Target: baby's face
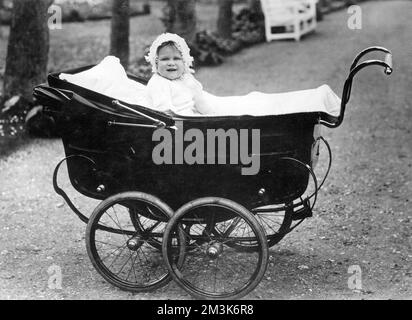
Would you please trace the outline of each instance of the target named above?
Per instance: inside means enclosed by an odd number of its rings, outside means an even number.
[[[157,65],[157,69],[159,74],[164,77],[170,80],[174,80],[179,78],[183,75],[184,71],[184,63],[180,51],[173,46],[168,45],[160,49],[158,54]]]

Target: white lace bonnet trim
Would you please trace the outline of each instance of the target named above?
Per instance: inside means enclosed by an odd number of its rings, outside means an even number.
[[[184,39],[176,34],[170,33],[163,33],[156,38],[153,42],[150,48],[147,56],[145,56],[146,61],[150,63],[152,67],[152,72],[155,73],[157,72],[156,60],[157,56],[157,50],[160,45],[166,42],[171,41],[175,43],[176,47],[180,52],[185,66],[185,73],[194,73],[194,70],[192,68],[194,58],[190,54],[190,49]]]

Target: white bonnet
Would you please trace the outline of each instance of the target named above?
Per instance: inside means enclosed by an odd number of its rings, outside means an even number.
[[[172,41],[176,46],[176,48],[180,51],[185,67],[185,73],[194,73],[194,70],[192,68],[194,58],[190,54],[190,49],[187,44],[185,40],[177,34],[169,33],[163,33],[156,38],[153,42],[150,48],[147,56],[145,56],[146,61],[150,63],[152,67],[152,72],[155,73],[157,72],[156,60],[157,56],[157,50],[160,45],[166,42]]]

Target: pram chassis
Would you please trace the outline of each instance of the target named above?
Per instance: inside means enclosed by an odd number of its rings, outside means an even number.
[[[359,53],[354,60],[343,88],[340,115],[335,117],[319,112],[278,116],[256,117],[251,116],[202,118],[174,117],[140,106],[133,106],[64,81],[60,80],[57,73],[48,76],[48,85],[43,84],[34,88],[34,96],[45,108],[45,112],[54,118],[60,131],[66,155],[57,165],[53,174],[53,186],[79,218],[87,224],[86,241],[87,252],[96,270],[108,281],[121,289],[138,292],[156,289],[164,285],[172,278],[190,294],[200,299],[233,299],[242,297],[254,289],[263,277],[268,263],[268,248],[277,243],[305,219],[311,216],[318,192],[326,180],[332,161],[331,149],[324,138],[313,136],[315,126],[320,124],[330,128],[338,128],[343,121],[346,105],[350,99],[353,77],[363,68],[372,65],[381,65],[388,76],[392,71],[392,54],[384,47],[370,47]],[[151,137],[153,129],[164,128],[176,135],[176,120],[185,123],[185,129],[230,128],[259,128],[261,132],[261,171],[255,176],[241,176],[238,165],[191,166],[187,165],[157,166],[153,164],[150,151],[154,149]],[[56,181],[60,166],[66,161],[71,185],[81,194],[101,201],[89,218],[78,209]],[[117,260],[107,266],[100,247],[117,238],[121,248],[130,254],[119,272],[116,268]],[[314,170],[314,160],[322,141],[328,150],[329,161],[325,175],[319,183]],[[359,63],[363,56],[372,51],[386,52],[385,60],[369,60]],[[314,186],[311,195],[304,195],[311,179]],[[65,72],[76,73],[92,67],[88,66]],[[198,281],[200,272],[205,272],[206,281]],[[144,83],[143,79],[128,74],[131,79]],[[104,241],[99,238],[101,231],[108,234]],[[149,252],[145,258],[138,256],[142,252]],[[219,260],[232,265],[227,269]],[[271,219],[277,216],[276,227]],[[215,276],[214,284],[210,279],[210,274]],[[229,273],[222,277],[223,270]]]

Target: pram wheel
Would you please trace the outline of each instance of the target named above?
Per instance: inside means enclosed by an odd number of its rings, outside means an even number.
[[[169,282],[171,278],[163,260],[162,254],[158,247],[163,237],[164,228],[168,220],[173,214],[172,209],[156,197],[140,192],[125,192],[110,197],[100,203],[93,212],[87,225],[86,232],[86,245],[88,254],[94,267],[107,281],[121,289],[134,292],[147,291],[158,288]],[[173,261],[180,255],[175,249],[169,253],[176,255],[169,258]],[[183,250],[185,246],[174,246]],[[176,244],[177,239],[173,240]]]
[[[284,210],[276,210],[276,208],[271,212],[252,212],[257,221],[258,221],[264,230],[267,239],[267,243],[269,248],[273,246],[279,242],[289,232],[292,221],[293,209],[288,209],[286,205]],[[252,252],[258,249],[258,243],[255,239],[250,241],[233,242],[228,244],[239,251]]]
[[[159,232],[163,233],[167,222],[162,221],[161,217],[158,219],[154,212],[147,206],[139,207],[135,205],[129,209],[130,219],[135,229],[141,233],[154,232]],[[160,251],[161,249],[162,236],[159,237],[153,236],[148,243],[149,244]]]
[[[248,210],[239,204],[229,200],[221,198],[210,197],[197,199],[186,204],[177,211],[166,226],[162,247],[165,262],[174,280],[191,295],[201,299],[236,299],[242,297],[251,291],[259,284],[266,270],[268,259],[268,253],[267,240],[262,227]],[[186,244],[185,254],[182,265],[171,259],[168,253],[173,247],[174,241],[172,235],[183,229]],[[251,252],[238,251],[233,247],[233,243],[251,242],[255,240],[255,250]],[[191,225],[190,233],[186,231],[188,225]]]

